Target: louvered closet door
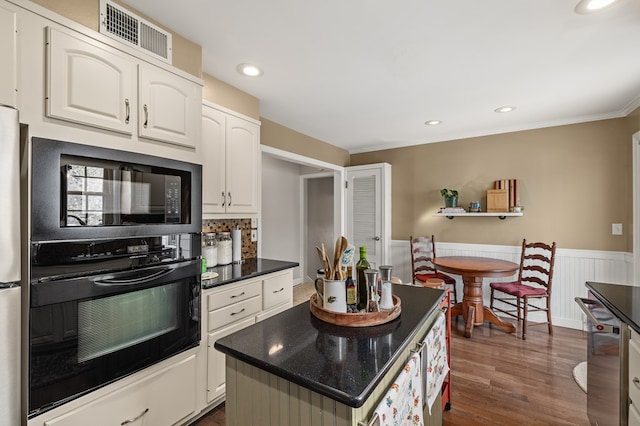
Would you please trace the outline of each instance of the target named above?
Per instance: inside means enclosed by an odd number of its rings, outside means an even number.
[[[367,168],[357,167],[350,167],[346,169],[347,179],[347,186],[346,190],[347,196],[347,238],[356,248],[356,259],[359,246],[367,246],[367,259],[375,269],[386,262],[390,234],[387,230],[390,225],[390,214],[386,213],[386,208],[391,199],[387,200],[386,186],[384,182],[385,173],[382,165],[373,165]]]

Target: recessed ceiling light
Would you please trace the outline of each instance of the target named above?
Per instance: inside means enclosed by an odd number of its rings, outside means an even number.
[[[254,65],[245,63],[241,64],[239,64],[236,69],[241,74],[245,76],[252,77],[258,77],[263,75],[263,70],[258,67]]]
[[[576,13],[581,14],[585,14],[594,13],[602,10],[611,6],[620,0],[581,0],[574,9]]]
[[[509,106],[503,106],[493,110],[497,113],[505,113],[510,112],[516,109],[515,107]]]
[[[427,125],[433,126],[441,124],[443,122],[440,120],[429,120],[424,123]]]

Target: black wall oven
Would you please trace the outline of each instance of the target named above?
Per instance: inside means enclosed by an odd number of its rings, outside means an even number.
[[[30,418],[200,344],[200,282],[201,166],[142,155],[34,138],[32,142],[32,192],[29,301],[28,414]]]

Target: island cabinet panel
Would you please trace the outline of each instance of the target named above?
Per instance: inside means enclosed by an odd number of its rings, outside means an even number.
[[[358,426],[358,422],[368,423],[378,405],[411,356],[411,352],[419,346],[441,311],[436,309],[423,324],[419,326],[414,336],[402,351],[387,373],[361,407],[354,408],[338,401],[230,356],[226,356],[226,395],[225,418],[226,426],[274,425],[313,425]],[[431,416],[426,405],[423,413],[426,425],[442,425],[441,397],[439,395],[433,406]]]
[[[104,396],[80,406],[75,409],[51,419],[36,423],[30,421],[29,425],[38,424],[46,426],[82,426],[91,425],[100,426],[123,425],[173,425],[195,412],[196,406],[195,397],[196,363],[194,354],[176,364]]]
[[[640,426],[640,335],[630,328],[629,361],[629,381],[628,385],[629,391],[629,399],[630,403],[629,410],[629,425]]]

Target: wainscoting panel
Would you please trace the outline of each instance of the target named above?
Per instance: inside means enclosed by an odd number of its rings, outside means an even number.
[[[593,281],[620,284],[632,284],[633,258],[632,253],[601,251],[567,249],[557,248],[552,291],[552,321],[554,325],[584,330],[584,317],[574,300],[575,297],[586,297],[587,293],[585,281]],[[508,260],[519,264],[521,246],[506,246],[437,242],[436,247],[437,256],[480,256]],[[405,283],[411,282],[411,267],[409,239],[405,240],[394,240],[391,244],[391,260],[393,267],[393,275],[400,278]],[[485,304],[489,305],[490,293],[486,279],[484,296]],[[458,295],[462,294],[462,277],[454,276],[457,281]],[[537,321],[540,317],[530,315],[531,321]],[[503,280],[507,281],[514,278],[492,279],[496,281]]]

